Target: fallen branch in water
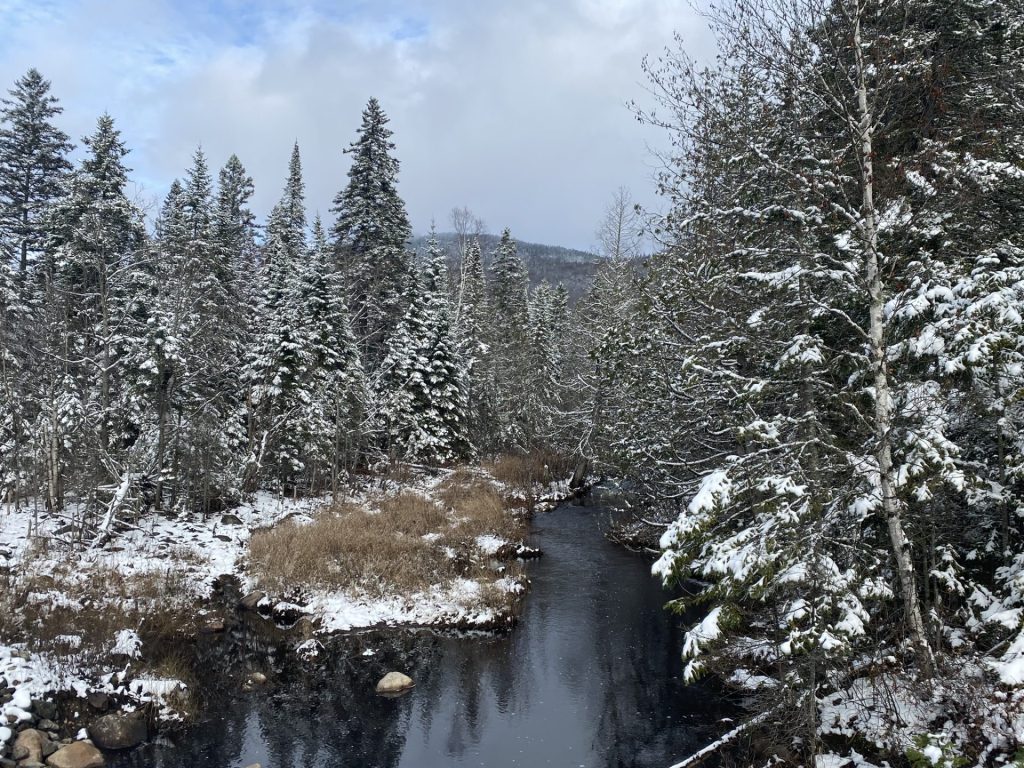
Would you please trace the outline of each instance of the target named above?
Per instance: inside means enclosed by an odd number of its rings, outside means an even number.
[[[751,728],[765,721],[776,709],[758,715],[725,734],[717,740],[680,762],[669,767],[671,768],[691,768],[699,764],[723,747]]]

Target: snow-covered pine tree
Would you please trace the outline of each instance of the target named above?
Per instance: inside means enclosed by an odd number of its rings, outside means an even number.
[[[220,241],[210,173],[203,153],[197,149],[184,186],[174,183],[161,212],[153,271],[158,291],[146,321],[148,365],[141,368],[152,372],[156,415],[154,472],[159,473],[160,489],[168,479],[173,479],[171,502],[206,511],[233,492],[232,460],[241,436],[233,416],[238,412],[238,384],[244,327],[240,319],[230,244]]]
[[[510,231],[506,227],[492,257],[488,287],[487,305],[490,314],[487,341],[490,349],[494,387],[493,410],[495,422],[491,427],[496,447],[503,449],[525,449],[531,446],[536,436],[532,427],[536,422],[536,415],[530,405],[532,401],[523,396],[531,386],[535,372],[531,369],[529,328],[528,271]]]
[[[379,416],[387,435],[389,452],[399,459],[444,465],[469,454],[470,448],[467,437],[465,370],[452,330],[451,313],[444,255],[432,233],[426,261],[416,282],[410,289],[407,310],[389,343],[382,369]]]
[[[302,429],[298,429],[298,419],[312,397],[308,389],[313,353],[304,335],[301,263],[308,256],[303,181],[299,149],[296,143],[291,154],[288,178],[281,198],[268,219],[262,257],[261,282],[256,331],[246,362],[244,378],[247,386],[247,450],[242,472],[242,488],[252,490],[260,479],[272,480],[275,489],[296,491],[305,471]]]
[[[218,243],[226,252],[234,271],[235,293],[244,304],[245,320],[249,320],[255,300],[255,279],[259,269],[259,255],[256,241],[258,229],[255,216],[248,206],[254,191],[253,181],[236,155],[232,154],[219,173],[215,209],[215,232]]]
[[[52,508],[63,506],[62,486],[69,477],[80,491],[89,491],[97,484],[120,479],[124,454],[125,426],[117,404],[122,394],[124,353],[134,340],[125,334],[132,297],[128,295],[133,270],[144,255],[146,238],[141,211],[126,197],[127,173],[123,158],[128,152],[111,117],[101,116],[94,134],[82,141],[89,152],[70,179],[66,195],[50,207],[46,223],[47,247],[39,277],[48,318],[45,322],[45,354],[48,364],[42,368],[39,422],[36,433],[47,476],[47,497]]]
[[[31,466],[27,450],[26,411],[28,384],[24,377],[28,367],[30,350],[24,345],[28,338],[25,332],[26,320],[30,319],[29,309],[24,303],[7,252],[0,245],[0,500],[19,502]]]
[[[477,237],[467,244],[464,258],[460,266],[460,280],[454,325],[459,353],[466,367],[467,435],[471,443],[479,449],[488,450],[494,448],[491,428],[495,421],[493,410],[494,386],[491,347],[488,342],[489,311],[481,247]]]
[[[368,399],[367,384],[349,318],[347,305],[336,260],[319,216],[313,220],[311,250],[299,269],[303,305],[302,314],[303,337],[309,346],[311,361],[309,390],[312,396],[309,405],[299,417],[306,431],[308,484],[314,491],[329,487],[335,497],[339,493],[343,473],[352,469],[360,462],[365,445],[365,422]]]
[[[50,84],[34,67],[17,81],[9,93],[9,98],[0,99],[0,230],[0,240],[6,242],[13,252],[19,275],[25,276],[33,259],[41,252],[45,240],[42,224],[46,208],[62,193],[62,185],[72,167],[67,158],[72,146],[67,135],[55,126],[51,120],[63,111],[57,99],[50,92]]]
[[[411,231],[405,205],[397,191],[398,161],[393,155],[392,131],[387,127],[389,121],[376,98],[371,98],[363,112],[357,139],[345,151],[353,156],[347,184],[336,196],[331,210],[337,217],[331,231],[344,278],[351,295],[350,306],[354,329],[366,364],[372,369],[382,359],[388,335],[404,312],[402,300],[410,272],[410,262],[406,247]]]

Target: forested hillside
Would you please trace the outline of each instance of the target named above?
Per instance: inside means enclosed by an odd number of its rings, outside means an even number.
[[[564,284],[569,294],[570,303],[574,303],[588,290],[601,257],[595,253],[557,246],[525,242],[517,239],[515,243],[520,256],[525,262],[530,278],[531,288],[545,281],[552,285]],[[438,243],[449,255],[449,264],[452,269],[457,269],[462,236],[454,232],[438,232],[436,236]],[[500,243],[500,236],[483,233],[473,235],[479,242],[485,261],[485,269],[490,267],[490,256]],[[410,247],[416,251],[425,251],[429,246],[429,236],[416,236],[410,242]]]

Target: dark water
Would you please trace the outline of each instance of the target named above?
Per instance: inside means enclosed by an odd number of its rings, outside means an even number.
[[[566,506],[534,518],[532,540],[545,554],[527,567],[532,584],[519,625],[506,635],[442,636],[426,632],[371,633],[337,639],[318,663],[300,662],[241,627],[210,650],[209,668],[230,670],[211,680],[206,719],[175,739],[177,746],[148,745],[112,763],[118,767],[242,767],[258,762],[265,768],[291,768],[301,766],[408,767],[607,766],[666,768],[711,740],[720,707],[712,690],[680,683],[681,624],[661,608],[668,597],[649,576],[649,560],[605,541],[598,522],[608,514],[598,505]],[[418,682],[415,689],[397,700],[378,697],[372,691],[378,677],[393,667],[407,672]],[[246,667],[262,669],[273,679],[265,690],[244,694],[238,686]]]

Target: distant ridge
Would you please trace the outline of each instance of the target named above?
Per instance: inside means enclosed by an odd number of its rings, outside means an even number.
[[[569,293],[570,301],[574,302],[587,291],[593,278],[600,257],[592,252],[560,246],[532,243],[516,239],[516,245],[529,270],[531,286],[535,286],[545,279],[553,285],[563,282]],[[448,232],[439,233],[437,237],[440,244],[447,252],[450,264],[455,265],[458,261],[458,239],[456,234]],[[484,234],[479,237],[485,266],[489,266],[493,252],[500,239],[500,235]],[[420,235],[411,239],[409,247],[419,253],[426,251],[428,236]]]

